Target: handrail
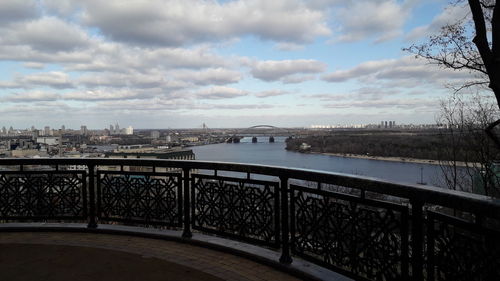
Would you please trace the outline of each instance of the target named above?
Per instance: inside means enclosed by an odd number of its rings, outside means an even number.
[[[450,208],[467,209],[475,212],[486,213],[500,219],[500,199],[477,194],[454,190],[445,189],[428,185],[424,186],[415,184],[397,182],[370,177],[325,171],[265,165],[210,161],[186,160],[140,159],[82,158],[2,158],[0,162],[0,166],[11,165],[92,165],[110,166],[114,165],[131,166],[150,166],[185,169],[201,169],[249,173],[280,177],[287,177],[295,179],[332,183],[384,194],[408,199],[417,198],[426,203],[442,205]]]
[[[182,227],[184,239],[191,239],[191,229],[258,244],[281,250],[280,263],[291,264],[293,254],[352,277],[366,279],[407,279],[422,280],[429,276],[438,276],[441,270],[450,270],[447,258],[434,259],[445,249],[461,246],[452,244],[455,231],[468,239],[465,243],[477,245],[494,263],[498,263],[500,244],[495,237],[500,234],[500,200],[491,197],[434,187],[388,181],[369,177],[313,170],[251,164],[182,160],[145,159],[75,158],[0,158],[0,166],[19,166],[18,170],[0,171],[0,203],[9,207],[0,210],[0,220],[64,220],[87,219],[89,229],[107,222]],[[74,194],[82,193],[68,203],[58,197],[46,198],[64,188],[66,183]],[[324,190],[329,185],[361,190],[360,195],[339,191]],[[86,171],[62,172],[59,166],[86,165]],[[152,172],[123,171],[124,166],[153,167]],[[26,165],[56,166],[54,170],[25,170]],[[224,176],[220,171],[244,173],[242,178]],[[25,193],[39,202],[20,203]],[[273,176],[272,180],[251,179],[251,175]],[[365,196],[366,192],[384,195],[382,199]],[[120,171],[107,171],[104,166],[120,166]],[[158,172],[159,167],[178,169],[172,172]],[[213,171],[213,176],[200,175],[199,170]],[[431,214],[440,208],[445,209],[443,216]],[[305,186],[305,182],[317,183],[317,189]],[[463,273],[463,269],[458,268],[444,274]],[[485,271],[494,274],[500,269],[490,268]],[[366,259],[370,259],[370,265],[359,266]],[[47,188],[52,188],[49,195],[45,194]],[[16,183],[12,185],[10,177],[15,178]],[[15,199],[16,204],[10,204],[10,199]],[[393,200],[389,197],[395,197],[402,200]]]

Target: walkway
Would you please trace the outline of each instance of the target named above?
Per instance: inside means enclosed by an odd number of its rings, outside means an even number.
[[[15,232],[0,234],[0,280],[72,280],[77,281],[100,280],[209,280],[300,280],[291,276],[264,265],[236,256],[196,246],[176,242],[129,236],[104,234],[82,233],[42,232]]]

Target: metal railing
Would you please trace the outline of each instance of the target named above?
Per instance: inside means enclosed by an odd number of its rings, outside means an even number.
[[[195,161],[132,159],[83,159],[54,158],[50,159],[0,159],[0,222],[58,221],[63,222],[86,221],[89,228],[96,228],[100,224],[122,224],[149,227],[182,229],[182,236],[189,240],[193,230],[247,242],[281,251],[280,263],[291,263],[296,256],[357,279],[367,280],[500,280],[500,201],[489,197],[425,186],[394,183],[365,177],[308,170],[256,165]]]

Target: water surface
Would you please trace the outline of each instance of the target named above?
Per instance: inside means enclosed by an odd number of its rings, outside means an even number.
[[[279,166],[310,169],[344,173],[374,177],[388,180],[414,184],[421,181],[421,170],[423,177],[423,181],[429,184],[438,185],[441,179],[441,168],[437,165],[413,163],[384,161],[380,160],[350,158],[317,154],[311,154],[295,152],[285,150],[284,137],[275,137],[275,143],[269,143],[267,137],[258,137],[258,143],[251,143],[251,138],[243,138],[240,143],[226,143],[192,147],[197,160],[217,161],[247,163]]]

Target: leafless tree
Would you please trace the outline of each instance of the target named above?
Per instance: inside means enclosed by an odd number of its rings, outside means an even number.
[[[476,94],[467,96],[461,93],[454,93],[451,98],[441,102],[441,113],[438,118],[438,122],[444,126],[440,138],[445,144],[439,152],[440,161],[446,185],[451,189],[480,193],[498,197],[499,193],[498,187],[500,178],[496,175],[494,162],[500,155],[500,151],[483,129],[498,118],[499,112],[493,99]]]
[[[471,19],[466,18],[458,20],[456,23],[444,26],[439,34],[431,36],[426,44],[414,45],[404,49],[414,54],[418,57],[425,58],[431,63],[447,68],[459,71],[468,71],[475,74],[476,79],[467,82],[455,89],[458,90],[475,86],[487,86],[493,93],[496,100],[496,104],[500,109],[500,7],[496,4],[496,0],[458,0],[453,3],[455,5],[462,5],[466,3],[470,8]],[[485,127],[486,132],[491,139],[500,147],[500,140],[494,133],[494,127],[500,123],[500,118]]]

